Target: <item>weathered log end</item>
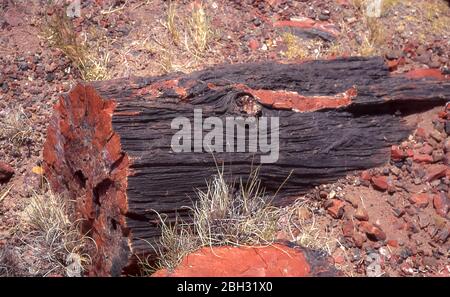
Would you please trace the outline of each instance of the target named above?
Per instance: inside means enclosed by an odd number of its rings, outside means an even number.
[[[90,270],[90,274],[101,275],[121,275],[123,267],[127,266],[130,258],[130,251],[127,238],[129,234],[129,230],[126,225],[125,215],[128,209],[126,192],[129,160],[127,154],[122,151],[119,136],[112,129],[112,114],[117,104],[112,100],[103,100],[92,86],[77,85],[68,95],[63,95],[55,109],[55,114],[49,126],[43,153],[45,161],[44,167],[48,179],[54,191],[64,193],[71,199],[75,199],[77,214],[83,221],[83,231],[93,238],[97,247],[97,251],[93,251],[93,266]]]

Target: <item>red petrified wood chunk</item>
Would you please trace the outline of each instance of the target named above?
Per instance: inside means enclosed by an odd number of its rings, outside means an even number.
[[[419,153],[429,155],[431,155],[433,151],[433,147],[428,144],[425,144],[419,151]]]
[[[392,146],[391,149],[391,159],[395,161],[399,161],[404,159],[406,156],[404,151],[398,146]]]
[[[386,239],[386,235],[381,228],[370,223],[365,221],[360,224],[360,230],[366,233],[367,237],[372,240],[379,241],[385,240]]]
[[[427,136],[427,134],[424,128],[423,127],[419,127],[416,129],[415,136],[416,138],[425,139]]]
[[[340,33],[337,28],[334,24],[328,22],[318,21],[308,18],[303,17],[301,18],[292,18],[291,20],[277,21],[272,25],[276,28],[284,28],[294,30],[299,30],[301,34],[303,31],[313,33],[318,36],[326,40],[331,40],[337,37]]]
[[[359,232],[355,232],[352,237],[354,243],[357,247],[361,248],[366,240],[366,236],[363,234]]]
[[[440,80],[444,80],[448,77],[446,75],[445,77],[439,69],[414,69],[416,70],[412,70],[405,74],[406,77],[415,79],[424,78],[432,78]]]
[[[394,247],[395,248],[399,246],[398,241],[393,239],[389,240],[388,239],[387,243],[390,247]]]
[[[4,183],[8,182],[11,177],[12,177],[14,173],[14,169],[9,165],[6,163],[0,161],[0,183]]]
[[[432,198],[430,194],[426,193],[421,193],[417,194],[413,194],[409,199],[410,202],[418,207],[422,208],[426,208],[428,206],[429,202]]]
[[[365,170],[366,171],[362,171],[360,175],[360,176],[362,180],[370,182],[372,177],[372,176],[369,171]]]
[[[433,161],[433,157],[427,154],[414,153],[414,154],[413,158],[414,162],[421,163],[432,163]]]
[[[363,208],[358,208],[355,212],[354,217],[359,220],[362,221],[367,221],[369,220],[369,216],[367,210]]]
[[[256,51],[259,47],[259,42],[255,39],[251,39],[249,42],[249,48],[254,51]]]
[[[344,204],[346,204],[342,201],[337,199],[333,199],[331,203],[327,208],[328,213],[334,218],[336,219],[340,219],[343,216],[344,212]]]
[[[228,246],[214,247],[205,247],[184,257],[180,265],[172,272],[165,269],[158,271],[151,276],[158,277],[168,276],[175,277],[298,277],[328,275],[338,275],[337,269],[333,269],[332,260],[328,258],[324,258],[321,260],[312,260],[309,255],[305,250],[298,248],[292,248],[278,244],[272,246],[258,247],[232,247]]]
[[[347,220],[347,221],[343,223],[342,228],[343,235],[346,237],[352,237],[355,229],[353,222],[351,220]]]
[[[371,181],[374,188],[380,191],[385,191],[387,190],[389,186],[387,177],[385,176],[376,176],[372,177]]]
[[[445,165],[435,164],[436,165],[432,165],[427,169],[427,173],[425,179],[430,182],[432,181],[446,176],[446,173],[449,168],[449,167]]]
[[[444,193],[439,193],[441,194],[435,194],[433,197],[433,204],[436,211],[440,216],[445,217],[446,217],[450,207],[450,202],[449,200]]]

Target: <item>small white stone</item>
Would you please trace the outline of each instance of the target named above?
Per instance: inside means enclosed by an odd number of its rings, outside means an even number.
[[[379,250],[379,253],[385,257],[386,259],[390,259],[391,256],[390,253],[389,249],[385,247],[381,247]]]
[[[336,193],[333,189],[328,195],[328,199],[333,199],[336,195]]]

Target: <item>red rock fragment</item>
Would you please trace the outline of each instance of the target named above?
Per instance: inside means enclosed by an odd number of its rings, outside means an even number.
[[[395,145],[391,147],[391,160],[395,161],[399,161],[403,160],[406,156],[405,152],[398,146],[395,146]]]
[[[448,113],[447,111],[440,111],[438,114],[439,118],[444,119],[444,120],[447,119]]]
[[[387,61],[387,65],[390,72],[391,70],[391,72],[397,70],[399,64],[399,60],[395,59],[397,60],[393,60]]]
[[[336,264],[340,265],[344,263],[345,261],[345,257],[344,252],[340,249],[336,249],[334,253],[332,255],[335,265]]]
[[[354,243],[356,247],[361,248],[366,240],[365,236],[362,234],[358,232],[355,232],[353,235],[353,243]]]
[[[389,186],[388,181],[386,176],[375,176],[371,178],[371,181],[374,188],[380,191],[385,191],[387,190]]]
[[[445,165],[435,164],[428,167],[426,177],[425,175],[425,179],[429,182],[446,176],[446,173],[449,167]]]
[[[162,277],[166,276],[175,277],[260,277],[313,276],[327,274],[334,275],[338,274],[331,264],[332,260],[328,259],[318,262],[320,260],[310,258],[309,254],[304,249],[298,248],[292,248],[278,244],[270,246],[258,247],[236,247],[224,246],[211,248],[207,247],[202,248],[184,257],[180,265],[171,272],[165,269],[158,271],[151,276],[158,277]]]
[[[8,182],[13,175],[14,173],[14,169],[8,164],[0,161],[0,183],[4,183]]]
[[[413,42],[407,42],[402,51],[406,54],[408,53],[413,57],[417,56],[416,55],[416,50],[418,46],[417,43]]]
[[[259,42],[255,39],[251,39],[249,42],[249,48],[254,51],[256,51],[259,47]]]
[[[427,155],[431,155],[433,151],[433,147],[432,146],[431,147],[428,143],[424,145],[419,151],[419,153]]]
[[[327,207],[327,210],[328,212],[333,218],[338,219],[342,218],[342,217],[344,213],[344,204],[346,204],[342,201],[337,199],[332,199],[332,201],[331,205]]]
[[[360,230],[366,233],[367,237],[372,240],[379,241],[385,240],[386,239],[386,235],[381,228],[374,225],[368,222],[361,222],[360,226]]]
[[[420,193],[418,194],[413,194],[413,195],[409,197],[409,201],[416,206],[421,208],[425,208],[428,206],[429,202],[431,199],[431,195],[427,193]]]
[[[354,233],[355,228],[353,222],[351,220],[347,220],[342,226],[342,230],[344,237],[352,237]]]
[[[309,18],[301,17],[303,18],[298,18],[290,20],[278,21],[274,22],[273,25],[274,28],[291,28],[295,29],[296,28],[306,30],[313,30],[325,32],[325,33],[330,35],[334,38],[338,36],[340,32],[334,24],[328,22],[322,21],[317,21]]]
[[[412,158],[414,155],[414,153],[412,149],[407,149],[406,151],[407,157],[408,157]]]
[[[444,193],[441,193],[433,195],[433,205],[435,209],[437,214],[443,217],[447,217],[447,212],[448,214],[450,206],[450,202],[449,200]]]
[[[392,240],[388,240],[387,243],[389,246],[394,247],[398,247],[399,245],[397,240],[390,239]]]
[[[369,216],[367,210],[363,208],[360,208],[356,210],[354,216],[355,218],[361,221],[367,221],[369,220]]]
[[[415,137],[422,139],[425,139],[427,136],[427,134],[424,128],[420,127],[418,128],[417,128],[415,133]]]
[[[413,79],[430,78],[439,79],[437,80],[442,80],[446,79],[446,78],[439,69],[415,69],[410,71],[405,74],[405,77]]]
[[[419,163],[432,163],[433,161],[433,160],[432,156],[418,153],[415,153],[413,156],[413,161]]]
[[[366,171],[362,171],[360,175],[361,179],[365,181],[370,181],[372,177],[372,176],[369,171],[365,170]]]
[[[396,59],[387,61],[388,70],[392,72],[397,70],[398,68],[398,66],[405,65],[406,61],[404,57],[403,57]]]

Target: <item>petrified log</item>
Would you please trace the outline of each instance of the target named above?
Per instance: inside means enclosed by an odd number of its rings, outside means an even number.
[[[233,116],[265,118],[279,117],[279,157],[276,162],[263,164],[259,174],[268,193],[274,193],[288,177],[273,203],[284,204],[289,202],[291,197],[321,183],[332,182],[350,172],[378,166],[388,161],[388,147],[403,140],[413,129],[399,116],[444,104],[450,96],[450,82],[445,80],[392,77],[381,58],[348,58],[338,60],[306,62],[302,64],[286,65],[273,63],[232,65],[221,66],[190,74],[176,74],[147,78],[131,78],[80,84],[61,97],[49,126],[44,150],[45,172],[54,190],[58,192],[67,192],[70,197],[76,200],[77,210],[98,246],[90,273],[98,275],[119,275],[134,265],[133,255],[153,252],[148,242],[152,242],[159,236],[158,218],[153,210],[168,214],[172,219],[176,214],[186,215],[186,211],[179,208],[191,204],[195,196],[194,189],[203,187],[207,179],[217,171],[214,156],[218,163],[225,162],[226,171],[237,177],[247,175],[265,153],[225,152],[211,154],[206,150],[178,153],[172,152],[171,143],[176,130],[171,129],[172,119],[183,116],[193,122],[194,109],[201,109],[203,118],[214,116],[220,119]],[[226,130],[227,140],[240,140],[241,135]],[[271,129],[268,138],[276,139]]]

